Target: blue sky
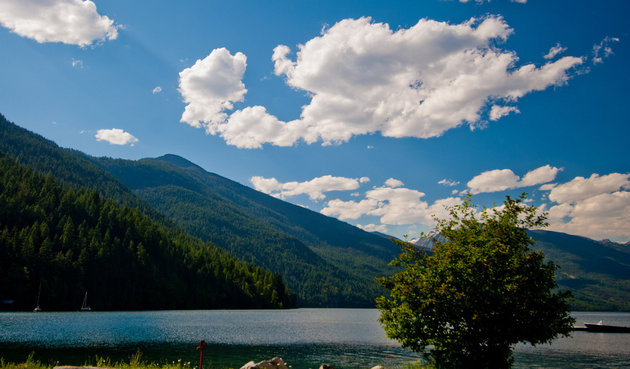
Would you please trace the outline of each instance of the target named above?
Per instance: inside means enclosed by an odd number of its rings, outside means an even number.
[[[62,145],[94,155],[133,159],[176,153],[211,171],[283,199],[371,230],[413,237],[433,227],[432,215],[444,216],[444,206],[459,203],[466,192],[474,193],[474,202],[491,208],[506,196],[528,192],[531,203],[549,212],[550,229],[600,239],[630,241],[630,124],[627,106],[630,97],[628,1],[408,1],[386,2],[364,1],[158,1],[4,0],[0,6],[0,83],[0,112],[11,120]]]

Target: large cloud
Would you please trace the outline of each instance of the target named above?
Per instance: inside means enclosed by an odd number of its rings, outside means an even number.
[[[471,179],[467,184],[470,193],[474,194],[491,192],[495,192],[524,187],[537,185],[553,181],[560,169],[549,165],[545,165],[529,172],[522,179],[509,169],[499,169],[487,171],[480,174]]]
[[[549,208],[549,215],[550,229],[563,232],[580,235],[596,239],[609,238],[630,241],[630,190],[630,173],[623,174],[619,173],[612,173],[607,175],[592,174],[589,178],[577,177],[567,183],[545,186],[545,190],[550,190],[549,199],[557,204]]]
[[[553,186],[549,195],[549,199],[555,202],[562,203],[575,203],[600,194],[609,193],[623,188],[630,189],[630,174],[613,173],[602,176],[598,174],[592,174],[589,178],[577,177],[567,183]]]
[[[366,192],[364,199],[359,201],[345,201],[337,199],[328,201],[325,207],[321,210],[322,214],[336,217],[342,220],[357,219],[365,215],[378,216],[382,225],[408,225],[420,223],[427,225],[434,225],[433,217],[444,218],[446,214],[445,207],[461,203],[461,198],[449,198],[436,201],[431,205],[421,199],[426,195],[419,191],[398,186],[402,182],[392,183],[391,178],[385,186],[375,188]],[[389,186],[393,184],[397,187]]]
[[[91,0],[1,0],[0,5],[0,24],[21,36],[31,38],[40,43],[49,42],[60,42],[85,47],[96,41],[112,40],[118,38],[117,27],[110,18],[98,14],[96,6]]]
[[[95,136],[98,141],[105,141],[115,145],[134,145],[139,140],[131,134],[121,129],[114,128],[112,129],[102,129],[98,130]]]
[[[232,56],[226,48],[214,49],[204,60],[197,60],[195,64],[179,73],[179,91],[187,105],[180,120],[198,128],[204,127],[208,133],[215,134],[218,128],[218,124],[224,122],[227,118],[227,114],[223,111],[233,109],[233,102],[243,101],[244,96],[247,91],[241,80],[246,68],[246,56],[239,52]]]
[[[250,180],[256,190],[260,191],[273,196],[283,199],[303,194],[307,194],[311,200],[320,200],[325,198],[324,192],[337,191],[350,191],[359,188],[359,182],[363,183],[370,180],[366,176],[359,179],[342,177],[335,177],[330,175],[326,175],[321,177],[317,177],[309,181],[301,182],[294,181],[282,183],[273,178],[266,178],[258,176],[254,176]]]
[[[513,32],[501,17],[491,16],[482,19],[472,19],[459,25],[423,19],[411,28],[392,31],[387,24],[374,22],[369,18],[343,20],[299,47],[295,60],[289,58],[290,48],[284,45],[276,46],[272,57],[277,75],[285,77],[287,84],[312,96],[310,103],[304,106],[300,118],[289,122],[280,121],[263,107],[249,108],[219,123],[210,118],[212,128],[209,133],[222,135],[229,144],[240,147],[255,148],[267,143],[280,146],[289,146],[300,140],[310,143],[320,141],[326,144],[345,142],[353,136],[378,132],[385,136],[426,138],[439,136],[448,130],[466,124],[475,127],[487,119],[496,120],[518,109],[513,105],[525,94],[565,83],[569,78],[569,70],[583,62],[582,58],[566,57],[538,66],[531,64],[517,66],[518,58],[514,52],[500,50],[496,44],[506,39]],[[193,122],[206,121],[203,117],[197,117]]]

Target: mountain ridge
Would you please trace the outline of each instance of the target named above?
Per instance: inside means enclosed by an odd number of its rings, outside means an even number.
[[[353,307],[371,307],[375,297],[382,292],[373,279],[388,272],[387,264],[399,251],[391,241],[368,233],[346,223],[280,200],[206,170],[177,155],[169,154],[155,159],[147,158],[136,161],[128,161],[120,159],[94,158],[95,163],[111,173],[138,195],[172,219],[180,226],[192,234],[221,246],[244,260],[255,262],[273,271],[281,273],[292,291],[296,291],[303,306]],[[317,288],[319,281],[324,285]]]
[[[533,249],[543,251],[547,260],[551,260],[559,267],[556,273],[556,280],[560,288],[570,290],[573,294],[572,309],[577,310],[601,310],[630,311],[630,246],[626,244],[594,240],[583,236],[572,235],[560,232],[545,230],[527,230],[528,234],[534,241]],[[415,240],[414,244],[429,250],[432,248],[432,235]],[[442,243],[445,239],[437,240]]]

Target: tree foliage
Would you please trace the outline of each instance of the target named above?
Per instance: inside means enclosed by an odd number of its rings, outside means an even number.
[[[381,279],[381,283],[390,291],[390,296],[378,298],[377,305],[381,312],[380,320],[388,336],[401,342],[403,346],[425,354],[439,368],[506,368],[512,365],[511,351],[518,341],[533,344],[547,343],[559,335],[567,335],[574,320],[569,316],[568,292],[558,291],[554,276],[556,267],[552,262],[545,262],[543,253],[533,251],[530,247],[533,242],[526,232],[526,228],[546,226],[545,215],[537,215],[537,208],[523,204],[524,195],[515,200],[507,197],[503,207],[477,212],[469,196],[462,204],[450,208],[450,218],[437,221],[436,231],[447,240],[441,243],[436,241],[431,255],[406,242],[398,242],[404,252],[391,263],[403,269],[391,277]]]

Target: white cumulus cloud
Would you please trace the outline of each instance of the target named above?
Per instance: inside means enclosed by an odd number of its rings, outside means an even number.
[[[86,47],[95,42],[116,39],[118,35],[118,26],[114,25],[114,21],[106,16],[98,14],[95,3],[89,0],[1,0],[0,5],[0,24],[9,29],[20,36],[30,38],[40,43],[49,42],[59,42]]]
[[[602,176],[598,174],[592,174],[589,178],[577,177],[566,183],[557,185],[552,188],[549,194],[549,200],[560,203],[576,203],[594,196],[602,194],[609,193],[622,189],[630,189],[630,173],[623,174],[619,173],[614,173]]]
[[[402,187],[404,184],[403,182],[397,179],[393,178],[389,178],[385,183],[386,186],[394,188],[398,187]]]
[[[353,219],[357,219],[367,214],[378,206],[378,201],[370,199],[365,199],[358,201],[344,201],[339,199],[335,199],[327,202],[326,206],[321,211],[322,214],[329,216],[336,217],[341,220]]]
[[[499,15],[456,24],[423,19],[408,29],[391,30],[388,24],[374,22],[369,18],[342,20],[299,47],[294,60],[289,58],[290,48],[284,45],[276,46],[272,56],[275,75],[284,76],[288,85],[311,96],[311,101],[303,107],[300,118],[285,123],[260,106],[250,107],[233,113],[228,120],[225,111],[232,109],[232,101],[241,101],[246,90],[241,81],[245,66],[245,56],[239,53],[232,57],[226,49],[216,49],[211,56],[221,50],[223,63],[205,68],[195,79],[204,89],[198,93],[188,93],[190,89],[184,86],[184,71],[180,75],[180,90],[188,105],[181,120],[197,127],[205,126],[208,133],[221,135],[230,145],[245,148],[258,148],[265,144],[289,147],[301,139],[309,144],[320,141],[325,145],[345,142],[353,136],[379,132],[386,137],[436,137],[448,130],[466,124],[476,127],[488,119],[497,120],[511,112],[519,112],[514,104],[527,93],[566,83],[571,69],[583,62],[582,58],[566,57],[538,66],[531,64],[519,65],[516,53],[499,49],[498,44],[508,38],[513,31]],[[215,78],[230,87],[218,92],[210,86]],[[224,73],[212,72],[217,67]]]
[[[158,93],[162,92],[162,90],[161,86],[157,86],[152,90],[152,94],[160,94]]]
[[[560,169],[549,165],[546,165],[528,172],[522,179],[509,169],[497,169],[484,172],[471,179],[467,184],[470,193],[473,194],[504,191],[505,190],[525,187],[537,185],[553,181]]]
[[[337,191],[350,191],[358,188],[360,180],[355,178],[337,177],[326,175],[325,176],[317,177],[309,181],[300,182],[294,181],[282,183],[273,178],[266,178],[259,176],[255,176],[249,179],[255,189],[270,195],[283,199],[304,194],[308,195],[311,200],[320,200],[325,198],[324,192]]]
[[[134,143],[138,142],[138,139],[129,133],[121,129],[114,128],[112,129],[102,129],[98,130],[95,136],[98,141],[105,141],[115,145],[125,145],[130,144],[132,147]]]
[[[549,221],[551,230],[569,233],[597,239],[611,238],[626,241],[630,240],[630,173],[623,174],[619,173],[613,173],[606,175],[592,174],[589,178],[577,177],[566,183],[548,186],[549,194],[549,200],[555,203],[549,210]]]
[[[243,101],[246,90],[244,85],[241,81],[246,68],[246,56],[239,52],[232,56],[226,48],[219,48],[212,51],[206,58],[196,61],[194,65],[179,72],[179,91],[187,105],[180,120],[198,128],[204,127],[208,133],[217,133],[217,124],[222,123],[226,120],[227,114],[223,111],[233,109],[233,103]]]
[[[558,173],[562,169],[550,166],[550,165],[543,166],[528,172],[522,179],[520,183],[520,187],[524,187],[533,186],[553,181]]]
[[[341,220],[356,219],[366,215],[379,217],[380,224],[387,225],[408,225],[415,224],[434,225],[434,216],[443,218],[447,215],[445,207],[461,203],[461,199],[453,197],[439,200],[430,205],[422,199],[425,195],[424,193],[413,189],[385,185],[366,192],[365,198],[359,201],[344,201],[339,199],[329,200],[321,211],[322,214],[336,217]]]

